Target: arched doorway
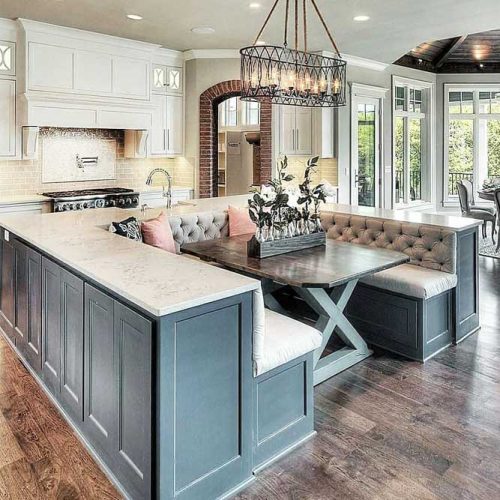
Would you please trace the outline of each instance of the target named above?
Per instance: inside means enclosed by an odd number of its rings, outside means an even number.
[[[220,103],[229,98],[241,95],[241,80],[229,80],[217,84],[204,91],[200,96],[200,145],[199,176],[199,197],[204,198],[213,197],[218,195],[217,183],[218,179],[217,165],[218,161],[217,156],[218,144],[217,140],[218,126],[218,107]],[[261,135],[260,150],[260,182],[264,183],[271,179],[272,165],[272,106],[270,101],[261,101],[260,110],[260,131]]]

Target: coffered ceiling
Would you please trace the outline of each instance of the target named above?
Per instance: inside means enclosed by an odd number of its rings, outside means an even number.
[[[274,0],[0,0],[0,17],[15,19],[20,17],[156,43],[178,50],[219,48],[235,49],[252,43]],[[500,0],[494,0],[413,0],[316,0],[344,53],[389,63],[394,61],[425,40],[439,40],[498,28],[500,17]],[[309,14],[310,30],[310,50],[329,50],[330,46],[311,9]],[[282,15],[276,15],[262,37],[268,44],[281,42]],[[194,34],[191,28],[208,25],[216,31],[211,34]],[[139,22],[127,19],[126,14],[137,14],[143,17]],[[359,15],[366,15],[371,18],[365,22],[357,22],[352,19]],[[258,3],[260,7],[250,7],[250,3]]]

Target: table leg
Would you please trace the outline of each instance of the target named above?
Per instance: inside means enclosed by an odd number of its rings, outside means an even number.
[[[305,288],[295,287],[294,289],[319,316],[315,326],[322,334],[323,338],[322,345],[314,352],[314,384],[316,385],[350,367],[368,357],[372,354],[366,343],[346,317],[343,312],[357,284],[357,280],[353,280],[342,286],[334,288],[329,295],[325,289],[319,288]],[[341,349],[321,358],[330,338],[334,331],[347,346]]]

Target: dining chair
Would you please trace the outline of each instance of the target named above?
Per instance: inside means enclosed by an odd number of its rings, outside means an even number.
[[[470,203],[471,209],[483,210],[493,215],[495,215],[496,212],[495,207],[485,207],[477,206],[475,202],[473,183],[473,182],[468,179],[462,179],[462,183],[465,187],[467,189],[468,197]]]
[[[491,222],[492,226],[491,235],[493,243],[495,244],[494,236],[496,233],[496,229],[497,219],[496,214],[492,214],[489,212],[472,207],[469,197],[467,188],[463,183],[463,181],[458,181],[456,185],[458,192],[461,210],[463,217],[469,217],[483,221],[482,230],[482,235],[485,239],[487,235],[487,223]]]
[[[494,200],[497,212],[497,214],[500,214],[500,188],[499,188],[495,190],[494,195]],[[497,243],[496,252],[498,253],[500,249],[500,238],[499,236]],[[497,218],[497,223],[500,228],[500,218]]]

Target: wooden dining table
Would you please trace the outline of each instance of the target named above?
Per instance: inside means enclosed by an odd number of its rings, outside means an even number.
[[[182,252],[199,257],[203,260],[216,263],[228,269],[261,279],[266,308],[294,317],[294,312],[283,308],[272,294],[284,286],[290,286],[312,309],[317,315],[315,326],[321,333],[323,338],[321,346],[314,352],[314,381],[315,385],[331,377],[370,356],[372,352],[362,337],[343,312],[360,278],[409,262],[409,257],[401,252],[326,239],[326,245],[260,259],[247,256],[247,243],[252,234],[210,240],[187,244],[182,247]],[[336,335],[345,346],[326,355],[325,351],[332,335]]]
[[[481,199],[493,202],[494,201],[494,197],[495,189],[486,189],[478,191],[478,195]]]

